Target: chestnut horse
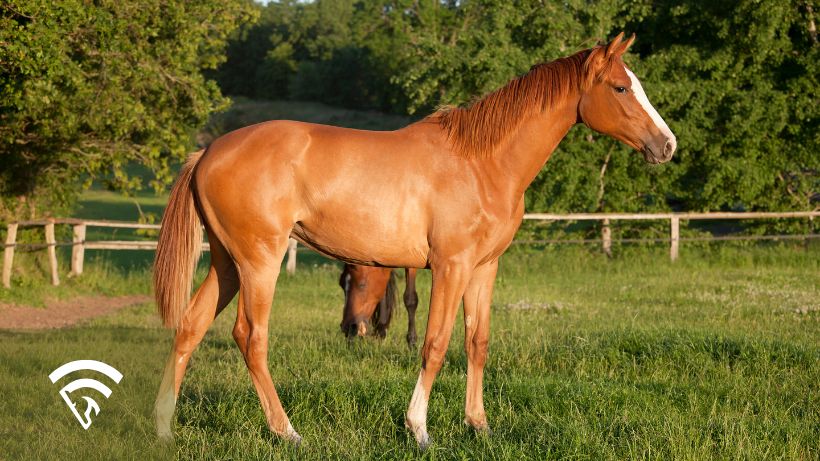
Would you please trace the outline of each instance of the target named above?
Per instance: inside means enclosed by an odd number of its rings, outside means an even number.
[[[346,264],[340,277],[339,283],[344,292],[345,298],[341,327],[342,332],[349,338],[366,335],[368,319],[377,337],[384,338],[390,323],[396,302],[396,291],[394,270],[390,268]],[[406,285],[403,299],[408,315],[408,329],[406,340],[409,347],[414,348],[416,341],[415,315],[418,302],[418,298],[415,286],[416,269],[408,268],[404,270]]]
[[[275,286],[290,236],[321,253],[353,264],[392,267],[430,268],[432,272],[431,298],[418,378],[406,414],[406,424],[422,449],[430,443],[427,427],[427,407],[433,382],[443,363],[459,305],[463,301],[467,366],[465,422],[481,432],[489,429],[483,403],[482,381],[488,346],[491,297],[499,259],[510,244],[524,214],[524,192],[569,130],[579,122],[639,150],[647,162],[657,164],[671,160],[677,139],[647,99],[639,81],[621,59],[635,37],[623,42],[623,33],[609,43],[540,65],[467,107],[443,109],[396,132],[373,132],[290,121],[271,121],[236,130],[215,140],[207,149],[191,155],[173,189],[162,223],[154,270],[155,297],[164,324],[177,329],[155,406],[159,434],[170,437],[173,411],[188,360],[217,314],[239,293],[237,319],[232,333],[247,365],[271,431],[290,441],[300,441],[279,399],[268,369],[268,329]],[[210,241],[211,267],[203,283],[188,302],[201,240],[202,223]]]

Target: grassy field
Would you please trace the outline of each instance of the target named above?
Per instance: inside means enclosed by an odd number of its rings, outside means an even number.
[[[342,302],[338,264],[306,252],[300,253],[298,274],[281,277],[272,311],[269,366],[281,398],[305,444],[297,449],[268,433],[261,407],[231,333],[235,305],[218,318],[192,359],[177,408],[174,444],[161,444],[155,439],[151,411],[162,368],[172,343],[172,332],[161,328],[151,302],[71,328],[35,332],[0,331],[0,460],[27,459],[418,459],[702,459],[817,460],[820,451],[820,245],[685,244],[679,262],[669,263],[666,247],[616,247],[614,259],[606,259],[596,247],[554,246],[542,250],[515,246],[503,257],[493,305],[492,335],[485,379],[485,402],[493,436],[479,436],[462,423],[466,367],[460,318],[430,402],[428,427],[435,444],[422,455],[403,426],[404,414],[420,368],[419,352],[404,345],[406,312],[399,310],[386,340],[345,341],[339,330]],[[92,295],[149,294],[151,252],[88,252],[83,276],[67,278],[67,251],[61,252],[62,286],[48,286],[44,254],[17,254],[12,290],[0,289],[0,301],[41,307],[53,299]],[[202,136],[204,140],[227,129],[267,119],[287,118],[373,129],[390,129],[409,120],[307,104],[239,100],[230,113],[214,118]],[[67,381],[52,384],[46,376],[59,365],[75,359],[96,359],[111,364],[125,375],[108,400],[96,396],[102,411],[84,432],[57,392]],[[159,215],[167,199],[143,194],[132,200],[98,189],[85,193],[75,217],[135,220],[141,211]],[[426,322],[430,280],[425,270],[419,280],[421,336]],[[135,236],[123,231],[93,230],[88,239],[127,239]]]
[[[580,247],[536,251],[515,248],[503,258],[493,307],[492,336],[485,386],[486,405],[493,436],[477,436],[462,422],[466,364],[462,348],[462,328],[457,326],[444,367],[433,389],[428,424],[435,443],[422,457],[432,459],[817,459],[820,427],[820,249],[784,247],[739,248],[722,245],[709,250],[684,250],[678,263],[669,263],[663,250],[621,248],[613,261]],[[372,339],[348,343],[339,332],[341,302],[337,265],[316,260],[301,265],[296,276],[282,276],[272,312],[270,367],[280,395],[305,444],[297,449],[271,436],[243,362],[230,334],[235,308],[230,306],[216,322],[194,356],[178,404],[175,445],[159,445],[152,434],[151,409],[161,370],[171,343],[171,332],[161,329],[150,305],[136,307],[82,326],[45,332],[0,332],[0,383],[5,392],[0,415],[0,459],[260,459],[419,458],[413,437],[403,428],[403,417],[420,365],[419,355],[403,343],[406,314],[400,310],[385,342]],[[96,358],[117,367],[125,375],[88,431],[82,430],[46,376],[61,363],[80,358]],[[91,267],[88,280],[69,279],[59,291],[148,292],[146,268]],[[421,275],[419,316],[424,326],[429,290],[429,273]]]

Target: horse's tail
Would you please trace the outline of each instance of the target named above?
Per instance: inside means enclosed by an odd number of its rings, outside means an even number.
[[[397,301],[397,293],[398,293],[395,275],[395,272],[391,269],[390,275],[384,296],[380,301],[375,311],[371,320],[372,324],[376,325],[376,332],[379,337],[384,337],[392,319],[393,314]]]
[[[205,151],[201,150],[189,155],[172,189],[167,207],[164,211],[154,264],[153,280],[155,297],[159,314],[166,327],[177,327],[188,302],[192,288],[192,280],[201,251],[202,241],[202,230],[194,196],[193,181],[195,167]]]

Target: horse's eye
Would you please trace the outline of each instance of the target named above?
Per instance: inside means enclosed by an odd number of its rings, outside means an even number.
[[[617,93],[624,93],[628,90],[624,87],[616,87],[614,88]]]

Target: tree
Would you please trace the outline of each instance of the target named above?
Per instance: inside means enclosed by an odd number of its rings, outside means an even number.
[[[817,99],[820,70],[820,48],[811,35],[812,11],[805,1],[743,0],[726,3],[703,3],[678,1],[653,7],[652,14],[634,28],[645,37],[641,50],[647,70],[646,80],[662,90],[670,114],[687,145],[677,160],[680,177],[669,191],[689,209],[812,209],[820,184],[819,130],[820,106]],[[678,25],[661,33],[658,28],[671,23]]]
[[[268,36],[268,80],[275,80],[279,68],[287,67],[288,90],[285,97],[310,99],[357,108],[377,108],[423,116],[442,105],[466,104],[536,65],[599,44],[621,31],[637,32],[637,42],[625,60],[643,82],[651,100],[679,138],[678,152],[670,164],[650,168],[631,149],[582,127],[574,128],[527,192],[527,209],[559,211],[764,210],[803,210],[816,208],[820,189],[820,170],[817,87],[820,68],[813,3],[805,0],[735,0],[726,2],[627,0],[483,0],[317,0],[313,2],[276,2],[265,8],[279,11],[277,32]]]
[[[615,0],[602,2],[518,0],[514,2],[389,2],[385,24],[394,40],[394,82],[407,91],[411,109],[427,110],[441,104],[466,104],[472,95],[486,93],[526,70],[528,66],[584,49],[623,30],[638,32],[638,43],[625,60],[642,79],[651,99],[679,137],[679,149],[672,164],[650,168],[628,148],[581,127],[573,129],[528,191],[529,210],[620,211],[750,209],[812,209],[817,199],[820,166],[817,93],[820,64],[810,5],[804,1],[742,0],[731,2],[699,2],[690,0],[628,2]]]
[[[253,4],[259,15],[258,21],[244,23],[232,36],[226,49],[226,59],[218,68],[208,73],[216,79],[222,91],[229,95],[265,99],[282,99],[288,97],[288,82],[297,69],[299,57],[295,56],[294,44],[298,42],[297,20],[304,8],[309,6],[293,1],[269,2],[266,6]]]
[[[248,0],[177,2],[162,0],[84,2],[77,0],[11,0],[0,5],[0,198],[0,219],[41,215],[66,209],[80,190],[94,177],[105,173],[116,188],[132,190],[142,185],[139,178],[129,176],[124,167],[131,161],[147,166],[157,177],[151,184],[158,188],[172,180],[171,166],[193,148],[193,132],[204,123],[209,113],[228,104],[215,83],[202,77],[202,70],[215,68],[224,58],[223,48],[230,33],[241,23],[254,19],[256,13]]]

